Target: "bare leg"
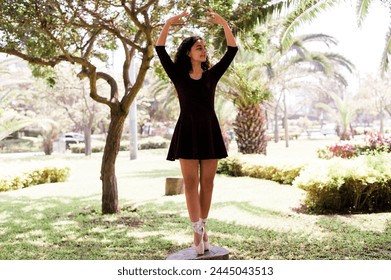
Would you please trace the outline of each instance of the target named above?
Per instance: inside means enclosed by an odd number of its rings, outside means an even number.
[[[214,184],[214,180],[218,164],[218,159],[211,159],[209,160],[201,160],[200,177],[200,218],[205,219],[208,217],[209,212],[211,204],[213,190]],[[205,232],[204,239],[205,241],[208,240],[207,234]]]
[[[190,220],[192,222],[198,222],[200,217],[200,201],[198,189],[199,181],[199,172],[198,174],[199,166],[199,160],[194,160],[180,159],[181,169],[184,181],[186,202]],[[198,244],[200,241],[200,236],[194,232],[194,244]]]

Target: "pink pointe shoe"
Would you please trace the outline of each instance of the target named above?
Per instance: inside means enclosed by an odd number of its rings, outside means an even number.
[[[207,218],[203,219],[201,218],[200,217],[199,222],[202,226],[204,231],[204,235],[206,231],[206,226]],[[205,240],[207,241],[203,240],[204,244],[204,251],[209,251],[210,249],[209,239]]]
[[[200,241],[198,245],[197,246],[194,242],[193,248],[194,247],[198,255],[203,255],[204,253],[204,240],[203,242],[204,234],[204,228],[200,222],[200,221],[196,222],[192,222],[192,226],[193,230],[196,234],[200,235]]]

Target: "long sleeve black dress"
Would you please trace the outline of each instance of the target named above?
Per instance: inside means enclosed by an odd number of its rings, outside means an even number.
[[[173,161],[180,158],[185,159],[219,159],[227,157],[227,152],[224,143],[218,120],[214,108],[215,90],[219,80],[227,69],[235,56],[238,48],[229,46],[227,51],[220,61],[211,68],[203,73],[201,78],[197,80],[192,79],[189,74],[177,68],[166,51],[164,46],[156,46],[155,49],[162,64],[169,77],[172,81],[177,91],[180,104],[180,115],[174,130],[167,157],[167,160]]]

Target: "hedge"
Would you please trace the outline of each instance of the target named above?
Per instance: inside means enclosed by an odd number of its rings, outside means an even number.
[[[48,183],[62,182],[67,180],[69,176],[70,172],[70,167],[55,168],[57,167],[45,167],[30,171],[24,172],[19,175],[5,176],[0,179],[0,192],[2,192],[20,189],[36,185]]]
[[[300,172],[305,166],[301,164],[277,163],[272,163],[264,161],[260,161],[259,163],[243,161],[236,157],[227,157],[229,158],[221,159],[219,162],[217,173],[232,176],[247,176],[255,178],[270,180],[275,181],[282,184],[292,184],[293,180],[298,176]]]
[[[138,150],[154,149],[158,149],[167,148],[169,143],[169,141],[162,137],[157,136],[155,137],[141,138],[138,142]],[[74,153],[84,153],[85,149],[85,145],[86,144],[83,143],[79,144],[70,144],[70,148],[73,154]],[[94,153],[103,152],[105,144],[104,143],[100,143],[100,144],[92,146],[92,153]],[[130,142],[128,141],[121,141],[120,146],[120,151],[129,151]]]
[[[317,213],[368,213],[384,211],[391,211],[391,155],[388,153],[377,153],[377,154],[362,155],[349,159],[337,157],[328,160],[322,159],[314,160],[312,163],[304,165],[281,163],[270,164],[259,160],[257,164],[254,160],[252,163],[242,161],[236,157],[224,159],[220,160],[217,173],[233,176],[246,176],[276,181],[283,184],[290,184],[306,191],[306,197],[304,203],[310,211]]]
[[[391,156],[387,153],[380,153],[376,155],[364,155],[356,157],[352,159],[334,158],[327,160],[320,160],[310,166],[306,167],[294,181],[293,185],[306,191],[305,205],[312,211],[326,213],[355,213],[389,211],[391,210]]]

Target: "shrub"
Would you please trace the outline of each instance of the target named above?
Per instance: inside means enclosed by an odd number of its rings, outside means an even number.
[[[2,192],[19,189],[41,184],[50,183],[61,182],[65,181],[69,177],[70,171],[69,167],[58,168],[54,167],[46,167],[44,168],[36,169],[31,171],[25,172],[19,175],[9,176],[0,179],[0,192]]]
[[[150,149],[158,149],[167,148],[169,143],[170,142],[162,137],[156,136],[157,137],[153,137],[142,139],[139,141],[138,148],[139,150]]]
[[[74,153],[85,153],[85,144],[83,143],[79,143],[81,144],[70,144],[70,148],[73,154]],[[100,143],[97,145],[93,145],[91,148],[91,152],[94,153],[99,153],[104,151],[105,144]],[[129,142],[122,141],[120,144],[120,148],[119,151],[128,151],[129,149]]]
[[[298,176],[303,167],[303,166],[287,164],[276,164],[266,163],[261,161],[249,163],[245,163],[241,162],[238,158],[233,157],[229,157],[219,161],[217,172],[218,173],[236,177],[241,176],[247,176],[255,178],[275,181],[282,184],[292,184],[293,180]]]
[[[148,138],[140,139],[138,143],[138,148],[139,150],[150,149],[156,149],[167,148],[168,146],[169,141],[163,138],[164,137],[159,137],[155,136],[157,137],[152,137]],[[86,144],[83,143],[79,144],[71,144],[70,147],[72,153],[84,153],[85,151],[85,145]],[[103,152],[104,150],[104,145],[106,145],[101,143],[97,145],[93,145],[91,149],[92,153],[96,153]],[[121,141],[119,151],[129,151],[129,148],[130,144],[129,140],[123,140],[125,141]]]
[[[326,212],[331,213],[374,212],[391,210],[391,155],[384,153],[376,155],[364,155],[351,159],[335,158],[328,160],[320,160],[304,169],[294,181],[293,185],[302,189],[307,192],[305,203],[312,211],[322,213]]]
[[[232,157],[228,157],[220,160],[218,165],[217,172],[219,174],[223,174],[235,177],[244,176],[244,174],[242,170],[242,164],[239,159]]]
[[[69,144],[70,149],[72,152],[73,153],[85,153],[85,144],[83,143],[80,143],[76,144]]]
[[[253,166],[248,166],[245,170],[246,175],[251,177],[270,180],[283,184],[292,184],[293,180],[298,176],[303,167],[301,166],[283,165],[279,166],[271,165],[251,165]]]

